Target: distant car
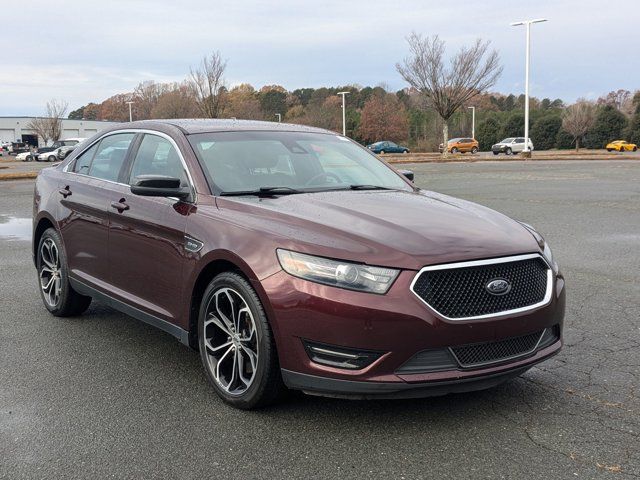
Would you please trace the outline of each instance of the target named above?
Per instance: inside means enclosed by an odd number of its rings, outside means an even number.
[[[469,152],[473,154],[477,153],[479,150],[479,145],[478,141],[472,138],[454,138],[447,141],[448,149],[449,153],[465,153]],[[439,152],[442,153],[443,151],[443,144],[439,144]]]
[[[75,148],[78,144],[85,140],[85,138],[70,138],[68,139],[62,140],[58,142],[54,143],[54,145],[59,147],[56,153],[58,160],[64,160],[70,152],[71,153]]]
[[[409,153],[410,150],[406,147],[400,146],[393,142],[389,141],[381,141],[368,145],[367,146],[371,151],[377,154],[392,153]]]
[[[27,151],[18,154],[15,156],[15,160],[18,161],[28,162],[29,161],[33,161],[36,157],[38,153],[36,152]]]
[[[621,152],[628,151],[632,151],[634,152],[638,150],[638,148],[636,144],[629,143],[623,140],[617,140],[607,144],[606,148],[608,152],[615,151]]]
[[[522,137],[509,137],[496,144],[494,144],[491,148],[494,155],[498,155],[500,153],[504,153],[507,155],[516,154],[524,151],[525,147],[525,139]],[[535,150],[533,144],[529,138],[529,150],[531,151]]]
[[[58,147],[50,146],[52,147],[43,147],[38,149],[38,153],[35,159],[40,162],[45,161],[53,162],[57,160],[57,151]]]

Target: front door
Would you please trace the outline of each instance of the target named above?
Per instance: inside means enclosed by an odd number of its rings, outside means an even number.
[[[187,217],[193,205],[173,198],[137,196],[131,193],[130,187],[138,175],[163,175],[181,179],[184,186],[188,185],[187,175],[177,147],[168,137],[145,133],[136,151],[132,154],[126,175],[109,202],[109,254],[110,276],[116,298],[145,312],[166,321],[176,324],[184,301],[190,300],[183,297],[183,271],[185,235]]]

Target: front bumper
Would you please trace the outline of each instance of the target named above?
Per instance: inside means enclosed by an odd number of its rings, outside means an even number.
[[[329,396],[380,397],[420,397],[488,388],[517,375],[560,351],[565,305],[564,279],[560,276],[554,279],[551,303],[535,310],[514,315],[467,321],[446,320],[426,307],[409,289],[416,272],[403,270],[386,296],[345,290],[305,281],[281,271],[260,282],[269,301],[267,307],[275,337],[284,381],[291,388]],[[420,351],[485,342],[493,342],[542,330],[558,325],[560,340],[529,355],[506,362],[473,369],[455,369],[425,373],[399,373],[400,368]],[[305,349],[304,340],[348,348],[382,352],[380,356],[368,366],[357,371],[314,363]]]

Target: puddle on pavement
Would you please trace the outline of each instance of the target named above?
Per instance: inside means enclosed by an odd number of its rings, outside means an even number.
[[[0,215],[0,239],[17,240],[23,240],[27,241],[31,240],[32,232],[32,220],[29,218],[20,218],[4,215]]]

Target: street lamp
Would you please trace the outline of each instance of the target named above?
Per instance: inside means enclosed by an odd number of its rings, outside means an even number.
[[[475,139],[475,107],[473,106],[467,108],[472,110],[472,138]]]
[[[546,22],[548,19],[535,19],[533,20],[528,20],[511,23],[511,26],[526,26],[526,43],[525,66],[525,130],[524,134],[525,138],[525,144],[523,153],[530,154],[529,143],[529,80],[530,58],[530,28],[532,24],[537,23]]]
[[[342,118],[343,132],[343,136],[346,136],[346,118],[345,99],[346,95],[350,93],[352,93],[348,91],[342,91],[344,92],[339,92],[336,94],[342,96]]]
[[[128,104],[129,110],[129,121],[132,122],[132,104],[136,103],[132,101],[127,101],[126,104]]]
[[[281,121],[281,114],[279,113],[275,113],[275,115],[278,119],[278,123],[282,122]]]

